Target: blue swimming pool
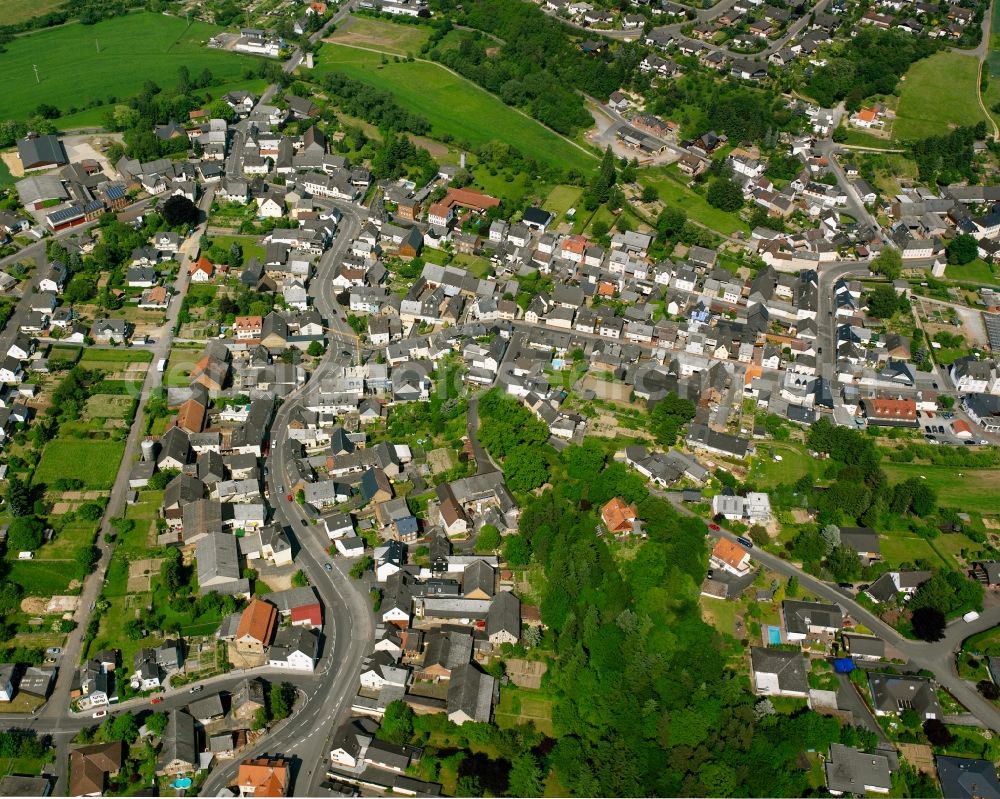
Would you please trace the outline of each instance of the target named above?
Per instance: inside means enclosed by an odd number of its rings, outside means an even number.
[[[767,625],[767,635],[768,643],[772,645],[777,645],[782,643],[781,638],[781,633],[780,628],[772,625]]]
[[[181,777],[183,778],[178,778],[172,783],[172,787],[180,789],[185,789],[190,788],[193,783],[193,779],[186,777]]]

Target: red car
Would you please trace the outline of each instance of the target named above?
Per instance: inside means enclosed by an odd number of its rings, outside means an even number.
[[[164,700],[160,697],[156,697],[151,700],[151,704],[156,705],[162,702]]]
[[[293,496],[292,494],[288,494],[286,498],[288,500],[286,501],[292,502],[293,500]]]
[[[708,526],[711,531],[716,532],[720,532],[721,530],[720,526],[714,523],[710,523]]]

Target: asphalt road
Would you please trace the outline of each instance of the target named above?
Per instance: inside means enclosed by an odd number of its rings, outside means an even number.
[[[323,654],[318,667],[316,682],[306,688],[295,717],[268,735],[241,757],[251,757],[265,753],[281,754],[295,763],[294,795],[316,795],[326,772],[322,765],[328,753],[331,734],[350,709],[362,658],[368,653],[374,636],[374,620],[368,596],[357,589],[348,574],[349,563],[326,554],[330,541],[318,526],[310,524],[305,510],[284,493],[289,468],[286,453],[288,415],[316,390],[322,376],[336,368],[342,347],[357,348],[357,342],[329,285],[334,271],[361,227],[363,210],[345,203],[338,205],[344,215],[333,245],[322,257],[310,287],[316,306],[329,325],[327,354],[314,371],[309,382],[282,402],[272,425],[271,447],[268,462],[268,487],[276,521],[284,525],[298,549],[294,560],[317,590],[324,606]],[[201,795],[214,795],[234,778],[239,763],[233,762],[215,769],[202,788]]]

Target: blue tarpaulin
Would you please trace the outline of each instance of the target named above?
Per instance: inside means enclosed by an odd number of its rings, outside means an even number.
[[[849,673],[856,668],[855,664],[851,658],[840,658],[833,661],[834,668],[837,673]]]

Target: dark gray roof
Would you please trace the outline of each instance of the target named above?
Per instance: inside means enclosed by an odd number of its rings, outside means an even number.
[[[484,673],[472,664],[467,664],[452,670],[448,693],[447,708],[449,716],[454,713],[463,712],[473,720],[488,723],[491,716],[495,679],[491,676]]]
[[[866,591],[877,603],[886,603],[892,601],[897,595],[897,589],[890,572],[886,572],[873,582]]]
[[[37,165],[55,164],[60,165],[66,164],[68,160],[64,147],[59,138],[53,135],[46,135],[33,138],[26,138],[18,141],[18,148],[19,156],[25,169],[29,169]]]
[[[487,618],[487,636],[502,632],[509,632],[519,639],[521,624],[520,601],[514,594],[508,591],[503,591],[495,596],[491,604]]]
[[[809,689],[804,656],[800,651],[790,651],[761,647],[752,647],[751,652],[751,660],[752,668],[755,673],[768,674],[773,674],[777,676],[780,691],[807,693]]]
[[[951,799],[1000,799],[1000,784],[994,764],[986,760],[961,758],[945,756],[937,756],[936,761],[937,769],[943,795]]]
[[[157,759],[157,768],[161,769],[174,761],[178,761],[195,766],[198,762],[197,737],[194,718],[185,712],[175,709],[170,712],[167,725],[163,735],[161,751]]]
[[[882,755],[871,755],[854,748],[835,743],[830,745],[830,757],[825,765],[828,789],[837,791],[861,795],[866,793],[865,786],[883,788],[887,790],[891,788],[891,774],[887,758]]]
[[[899,676],[881,673],[869,673],[869,682],[875,710],[887,713],[898,713],[911,707],[924,717],[940,717],[942,712],[932,683],[923,677]]]
[[[836,605],[812,602],[804,602],[792,600],[784,600],[782,609],[786,630],[791,633],[807,634],[810,626],[840,628],[843,618],[842,611]]]
[[[847,651],[852,655],[858,655],[878,657],[884,657],[885,651],[885,643],[882,639],[872,636],[854,634],[844,632],[843,637]]]

